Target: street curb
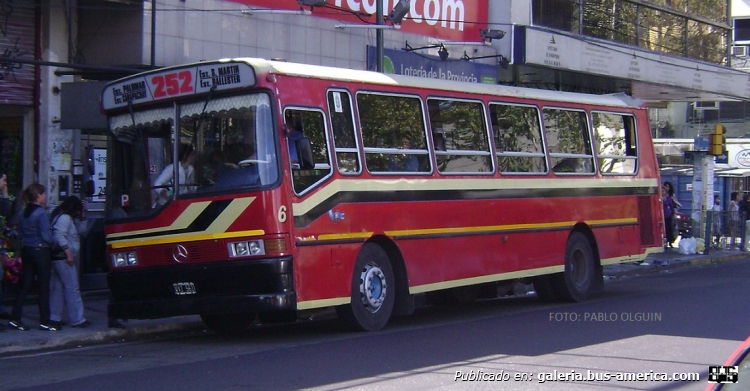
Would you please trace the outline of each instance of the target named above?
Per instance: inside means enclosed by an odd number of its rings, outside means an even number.
[[[704,266],[729,261],[748,258],[750,254],[744,252],[730,255],[724,255],[717,257],[711,257],[711,254],[703,255],[704,254],[686,255],[685,258],[703,257],[707,258],[693,259],[675,259],[669,260],[664,264],[651,264],[647,266],[639,265],[631,265],[627,264],[613,265],[615,269],[619,267],[628,269],[618,270],[612,270],[608,271],[605,265],[604,275],[609,277],[610,279],[656,273],[664,271],[680,269],[693,266]]]
[[[130,325],[125,329],[111,329],[95,331],[85,330],[72,334],[59,334],[50,339],[49,333],[58,333],[46,331],[33,330],[25,331],[7,330],[2,333],[6,336],[10,333],[39,333],[39,335],[31,338],[24,338],[20,340],[13,340],[6,338],[0,339],[0,357],[13,356],[21,354],[31,354],[66,348],[129,342],[168,337],[171,333],[188,331],[192,330],[202,332],[206,329],[204,324],[200,321],[188,320],[181,321],[173,319],[169,323],[136,325]]]

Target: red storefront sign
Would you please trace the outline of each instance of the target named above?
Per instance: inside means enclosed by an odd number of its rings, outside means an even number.
[[[410,11],[403,20],[401,30],[407,32],[451,41],[472,42],[480,42],[482,38],[479,30],[487,28],[488,14],[488,0],[411,0]],[[375,24],[376,5],[379,0],[328,0],[327,7],[317,7],[313,9],[313,16],[332,19],[348,23],[364,24],[368,22]],[[300,6],[296,0],[228,0],[247,5],[251,7],[286,10],[298,10]],[[382,0],[385,15],[386,16],[399,0]],[[359,13],[359,18],[352,13]]]
[[[20,64],[17,60],[21,59],[30,60],[34,59],[35,15],[34,7],[26,2],[12,2],[0,1],[0,47],[0,104],[19,105],[33,105],[34,65]]]

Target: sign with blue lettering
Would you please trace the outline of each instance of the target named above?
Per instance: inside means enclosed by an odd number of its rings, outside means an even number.
[[[476,63],[465,60],[442,60],[437,56],[428,55],[392,49],[384,49],[383,69],[385,73],[448,80],[478,83],[497,84],[498,66]],[[377,48],[373,46],[367,46],[367,69],[373,71],[377,70]]]

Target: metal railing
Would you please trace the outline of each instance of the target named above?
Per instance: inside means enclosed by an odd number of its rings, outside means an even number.
[[[747,220],[744,212],[741,213],[736,211],[706,211],[700,213],[701,220],[693,220],[691,233],[697,238],[703,239],[705,244],[704,254],[708,254],[711,249],[720,250],[733,250],[733,249],[745,251],[748,244],[746,238],[746,234],[750,232],[749,226],[750,220]]]

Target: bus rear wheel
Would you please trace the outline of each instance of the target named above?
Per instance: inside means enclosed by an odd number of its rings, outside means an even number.
[[[200,314],[201,318],[208,328],[222,334],[232,334],[241,332],[249,328],[255,318],[254,314]]]
[[[369,243],[363,246],[356,260],[352,276],[351,291],[351,301],[349,305],[340,306],[336,308],[338,316],[349,328],[359,331],[376,331],[382,329],[390,319],[394,306],[396,289],[395,278],[389,258],[383,248],[375,244]]]
[[[555,291],[555,296],[563,301],[574,302],[580,302],[588,299],[595,287],[596,267],[593,253],[590,242],[585,235],[579,232],[573,232],[570,236],[566,246],[564,272],[553,276],[554,280],[553,287]]]

